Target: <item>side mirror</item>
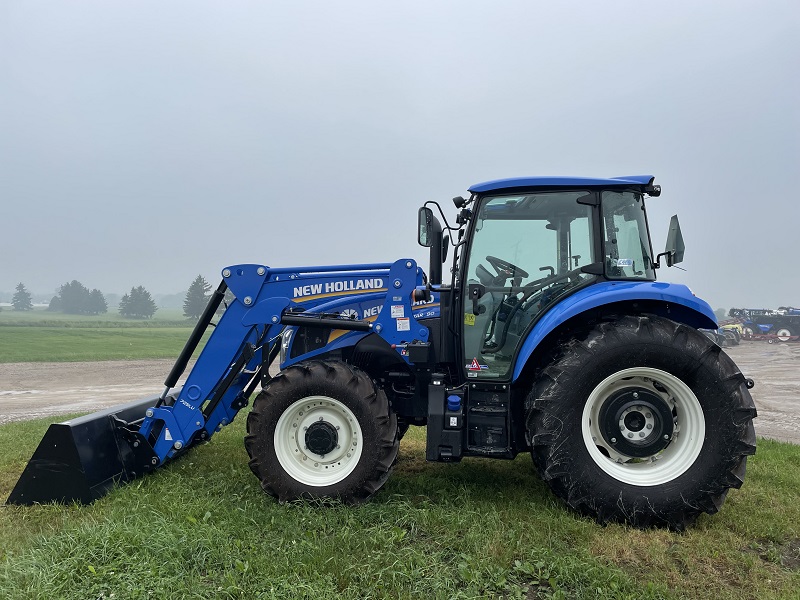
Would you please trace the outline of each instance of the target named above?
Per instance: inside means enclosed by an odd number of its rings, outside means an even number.
[[[685,246],[680,227],[677,215],[673,215],[670,223],[665,250],[667,262],[667,266],[672,266],[683,261],[685,249]]]
[[[418,216],[418,243],[424,247],[431,247],[433,244],[433,223],[435,218],[431,209],[427,207],[423,207],[419,209]]]

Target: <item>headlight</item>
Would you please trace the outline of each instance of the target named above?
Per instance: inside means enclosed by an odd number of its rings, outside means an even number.
[[[287,357],[290,344],[294,329],[288,328],[283,332],[282,336],[280,352],[280,363],[283,364]]]

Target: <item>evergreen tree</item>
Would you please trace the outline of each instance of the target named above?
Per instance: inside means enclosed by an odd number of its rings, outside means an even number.
[[[62,285],[59,291],[60,303],[60,310],[68,314],[90,314],[90,291],[82,284],[74,279],[72,282]]]
[[[87,305],[87,310],[89,314],[95,315],[108,313],[108,305],[104,296],[98,289],[92,289],[89,295]]]
[[[16,287],[16,292],[12,299],[12,303],[14,310],[21,311],[32,310],[33,306],[31,300],[31,295],[26,289],[23,283],[20,282]]]
[[[158,309],[150,294],[143,286],[139,286],[132,288],[129,294],[125,294],[120,301],[119,306],[119,312],[122,316],[140,318],[151,318]]]
[[[190,286],[183,304],[183,313],[187,318],[197,320],[202,314],[210,298],[210,294],[208,293],[211,289],[211,285],[199,274]]]
[[[130,297],[128,294],[124,294],[120,300],[118,304],[118,311],[120,315],[125,316],[129,316],[130,312]]]
[[[223,300],[220,304],[215,314],[218,316],[221,316],[230,304],[235,300],[235,296],[233,294],[230,289],[226,289],[225,294],[224,292]]]

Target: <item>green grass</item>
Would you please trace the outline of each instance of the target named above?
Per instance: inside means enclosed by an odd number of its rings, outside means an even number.
[[[38,309],[33,311],[19,311],[3,310],[0,314],[0,363],[17,362],[52,362],[176,358],[190,335],[194,323],[182,318],[181,311],[163,309],[158,311],[154,319],[124,319],[115,313],[95,316],[66,315]]]
[[[0,363],[19,362],[52,362],[176,358],[191,334],[191,327],[127,328],[104,328],[34,327],[0,327]]]
[[[391,479],[371,502],[359,507],[323,507],[310,503],[280,505],[263,493],[248,468],[243,444],[244,414],[210,441],[157,473],[118,489],[91,506],[4,507],[0,512],[0,587],[8,598],[135,598],[158,597],[205,598],[652,598],[797,598],[800,581],[800,448],[761,439],[743,490],[732,491],[720,514],[702,517],[694,528],[682,534],[659,530],[640,531],[617,525],[602,527],[565,509],[533,473],[528,455],[513,461],[466,460],[454,466],[424,462],[424,430],[411,430],[402,443],[398,465]],[[0,426],[0,497],[7,495],[44,431],[47,420]]]
[[[192,326],[191,322],[184,317],[180,309],[159,309],[151,319],[136,319],[122,317],[114,310],[102,315],[74,315],[48,311],[42,308],[37,308],[30,311],[15,311],[11,309],[5,308],[0,312],[0,327],[75,327],[79,328],[106,327],[130,327],[141,328],[187,326]]]

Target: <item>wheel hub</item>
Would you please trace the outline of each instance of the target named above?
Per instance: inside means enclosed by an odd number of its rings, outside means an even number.
[[[632,387],[620,390],[608,398],[600,412],[600,424],[601,434],[606,442],[622,454],[635,458],[643,458],[653,456],[668,446],[673,436],[674,424],[671,409],[658,394],[646,388]]]
[[[317,421],[308,427],[305,433],[305,443],[309,451],[320,456],[324,456],[337,447],[338,441],[338,435],[334,426],[325,421]]]

